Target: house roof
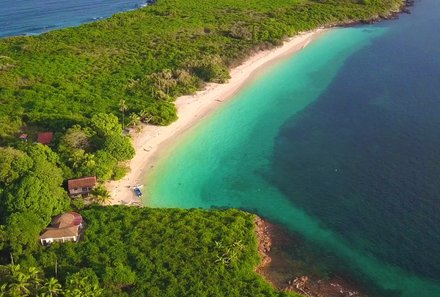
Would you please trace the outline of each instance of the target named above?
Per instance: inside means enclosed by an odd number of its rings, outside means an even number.
[[[38,133],[38,136],[37,141],[42,144],[46,144],[46,145],[51,143],[53,139],[53,132],[40,132],[42,133]]]
[[[57,216],[53,219],[51,223],[51,227],[56,228],[64,228],[73,226],[77,226],[81,224],[83,220],[81,215],[75,212],[69,212]]]
[[[89,176],[91,177],[86,177],[75,179],[68,180],[68,188],[69,190],[77,188],[90,187],[95,187],[97,182],[96,177],[97,176]]]
[[[40,235],[39,239],[56,238],[69,237],[78,236],[79,234],[79,226],[70,226],[72,227],[62,228],[48,228]]]
[[[79,235],[79,227],[83,221],[82,216],[75,212],[68,212],[55,217],[53,220],[50,227],[46,228],[42,234],[40,235],[40,239],[54,238],[71,237]]]
[[[28,135],[29,134],[22,134],[18,137],[21,139],[27,139]]]

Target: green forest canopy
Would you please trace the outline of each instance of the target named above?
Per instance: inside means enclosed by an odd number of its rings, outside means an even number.
[[[97,278],[105,296],[140,296],[144,297],[185,296],[212,297],[216,296],[243,297],[298,296],[292,293],[278,292],[267,283],[254,270],[260,259],[257,249],[257,240],[255,230],[254,215],[237,210],[190,210],[137,208],[122,206],[94,207],[81,212],[87,224],[83,240],[79,243],[54,244],[49,248],[40,248],[37,252],[23,255],[20,259],[23,266],[33,266],[36,262],[45,272],[46,277],[53,277],[56,263],[58,268],[58,275],[62,283],[68,276],[79,272],[87,267],[86,272],[92,279]]]

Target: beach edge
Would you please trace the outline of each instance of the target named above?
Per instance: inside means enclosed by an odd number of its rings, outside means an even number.
[[[330,29],[320,28],[310,31],[301,33],[287,39],[281,46],[268,50],[260,51],[252,55],[243,63],[230,71],[230,79],[225,84],[208,83],[204,88],[193,95],[187,95],[177,98],[175,102],[179,119],[168,126],[162,126],[144,125],[141,131],[132,134],[133,144],[135,151],[135,157],[129,161],[130,172],[119,181],[109,181],[105,185],[110,194],[111,199],[108,204],[113,205],[121,204],[126,205],[138,204],[140,201],[133,191],[133,187],[143,183],[149,169],[155,166],[163,152],[173,144],[177,138],[189,130],[220,107],[230,99],[260,73],[270,66],[299,52]]]

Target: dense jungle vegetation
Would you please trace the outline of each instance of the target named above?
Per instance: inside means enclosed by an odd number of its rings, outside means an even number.
[[[122,135],[122,128],[117,117],[111,114],[97,113],[91,117],[90,126],[84,127],[74,126],[66,130],[64,134],[57,136],[50,147],[45,145],[21,141],[14,147],[0,147],[0,250],[8,250],[15,253],[21,254],[24,250],[28,251],[36,248],[38,244],[37,239],[39,234],[50,222],[53,217],[69,209],[81,207],[82,199],[70,200],[64,187],[66,179],[77,177],[95,175],[101,180],[122,177],[125,173],[126,169],[123,162],[133,157],[134,151],[129,137]],[[109,197],[108,191],[101,187],[97,187],[92,194],[96,202],[105,202]]]
[[[30,37],[13,37],[0,40],[0,264],[9,264],[11,253],[22,266],[11,265],[0,268],[0,290],[10,290],[2,296],[21,296],[28,289],[30,296],[47,294],[47,286],[52,285],[61,290],[58,295],[67,296],[76,289],[88,296],[128,294],[135,296],[195,296],[191,290],[197,290],[197,296],[278,296],[252,270],[257,261],[251,218],[243,213],[128,209],[123,208],[91,209],[83,212],[89,224],[84,242],[78,245],[70,244],[43,249],[38,244],[38,235],[50,222],[52,217],[64,211],[83,208],[81,200],[70,200],[64,187],[67,179],[95,174],[100,181],[122,178],[127,170],[126,161],[132,158],[134,153],[130,138],[123,133],[125,127],[137,127],[141,122],[165,126],[178,118],[173,101],[177,96],[194,92],[208,82],[226,82],[229,76],[229,68],[237,65],[253,52],[280,45],[287,36],[322,26],[373,19],[397,10],[403,0],[246,0],[242,1],[230,0],[207,1],[203,0],[159,0],[156,4],[134,11],[118,14],[105,20]],[[49,130],[56,134],[50,146],[34,143],[37,133]],[[106,189],[99,187],[94,194],[97,202],[109,198]],[[53,277],[53,259],[60,263],[60,285]],[[246,253],[233,247],[235,242],[242,242]],[[28,142],[17,139],[20,133],[28,134]],[[26,280],[34,285],[21,286],[20,280]],[[212,246],[217,240],[222,248]],[[113,267],[113,271],[106,271],[105,267]],[[148,279],[144,284],[137,279]],[[227,261],[221,256],[229,254]]]
[[[81,211],[87,225],[83,240],[79,243],[54,244],[48,248],[39,248],[33,253],[24,253],[15,260],[23,267],[30,267],[38,266],[39,271],[44,271],[44,276],[49,280],[55,277],[55,265],[58,278],[67,290],[72,290],[72,278],[75,285],[81,284],[81,280],[89,280],[79,287],[94,293],[86,296],[140,296],[145,297],[180,296],[204,296],[255,297],[298,296],[292,293],[278,292],[262,279],[254,270],[259,261],[254,221],[254,215],[236,210],[217,210],[207,211],[195,209],[191,210],[132,208],[121,206],[94,207]],[[40,292],[47,291],[47,280],[39,283]],[[9,282],[16,291],[20,282]],[[62,293],[61,296],[79,296]],[[29,276],[27,268],[22,273]],[[33,286],[28,286],[31,291]]]

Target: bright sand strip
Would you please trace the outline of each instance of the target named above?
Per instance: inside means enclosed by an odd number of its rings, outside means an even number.
[[[223,84],[219,84],[209,83],[204,90],[198,92],[194,95],[182,96],[178,98],[175,103],[178,111],[178,120],[168,126],[155,126],[147,125],[143,127],[142,131],[133,135],[133,144],[136,152],[135,156],[130,162],[130,167],[131,171],[121,180],[108,182],[106,186],[109,191],[111,196],[111,200],[110,204],[131,204],[135,202],[139,202],[139,198],[136,197],[132,188],[136,185],[142,184],[147,171],[154,166],[154,162],[157,161],[158,153],[165,150],[166,146],[171,144],[174,139],[178,136],[189,129],[197,122],[209,114],[215,109],[221,106],[224,101],[231,98],[245,83],[251,79],[254,74],[265,66],[269,66],[280,59],[287,57],[307,46],[313,40],[326,29],[318,29],[310,32],[300,34],[287,40],[282,46],[277,48],[258,52],[249,58],[246,62],[230,71],[231,77],[227,83]]]

